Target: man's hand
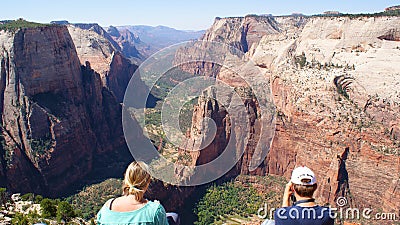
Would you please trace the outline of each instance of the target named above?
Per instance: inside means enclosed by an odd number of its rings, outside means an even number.
[[[290,206],[290,197],[293,193],[293,183],[290,181],[286,184],[284,193],[282,201],[282,207],[286,207]]]

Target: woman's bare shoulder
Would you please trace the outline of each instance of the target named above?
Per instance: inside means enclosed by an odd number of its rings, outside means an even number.
[[[109,209],[110,207],[111,202],[115,202],[113,201],[117,199],[118,198],[112,198],[108,199],[104,204],[103,207],[105,207]]]

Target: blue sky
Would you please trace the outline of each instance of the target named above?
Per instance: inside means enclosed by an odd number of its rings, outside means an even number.
[[[400,0],[332,0],[328,1],[314,0],[276,0],[272,1],[262,0],[204,0],[200,1],[186,0],[143,0],[139,1],[133,0],[100,0],[96,1],[88,0],[71,0],[67,1],[51,0],[1,0],[0,5],[1,9],[0,20],[9,19],[24,18],[31,21],[40,22],[49,22],[53,20],[67,20],[71,22],[96,22],[103,26],[116,25],[163,25],[179,29],[193,30],[206,29],[211,26],[215,17],[242,16],[249,14],[261,14],[286,15],[297,12],[309,15],[316,14],[329,10],[335,10],[348,13],[373,12],[383,11],[385,7],[400,4]]]

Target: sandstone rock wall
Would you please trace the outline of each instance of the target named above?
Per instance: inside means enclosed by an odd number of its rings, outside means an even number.
[[[137,68],[137,66],[124,56],[121,47],[113,40],[109,34],[96,24],[76,24],[72,25],[68,25],[68,29],[76,48],[81,64],[85,64],[87,60],[90,64],[92,69],[100,74],[102,85],[112,91],[119,102],[122,102],[125,92],[125,90],[134,72]],[[144,93],[147,87],[145,85],[141,80],[140,77],[134,77],[136,78],[134,82],[142,83],[141,87],[138,93]]]
[[[399,64],[398,50],[400,45],[393,36],[400,27],[400,17],[363,17],[352,19],[345,17],[250,17],[217,19],[204,36],[205,41],[219,41],[236,47],[247,53],[245,57],[252,60],[258,69],[263,72],[257,79],[271,83],[272,96],[276,107],[276,124],[275,135],[267,158],[256,171],[257,174],[271,173],[289,177],[292,169],[297,166],[306,165],[314,169],[320,182],[320,187],[317,196],[322,203],[326,202],[335,205],[335,200],[341,196],[347,197],[350,206],[371,206],[381,209],[384,204],[386,210],[395,211],[399,209],[399,203],[386,204],[392,196],[398,196],[400,167],[398,133],[399,125],[398,112],[400,99],[398,94]],[[225,124],[217,128],[221,132],[207,149],[215,149],[211,151],[200,151],[194,158],[197,163],[213,160],[214,153],[221,151],[218,147],[227,141],[229,127]],[[192,63],[192,66],[182,66],[182,69],[195,74],[218,77],[229,83],[229,73],[218,70],[214,75],[211,64]],[[211,103],[216,106],[209,108],[210,102],[200,100],[194,111],[193,121],[199,121],[205,116],[204,112],[218,120],[221,113],[219,103]],[[250,174],[248,167],[254,145],[245,147],[245,154],[236,168],[236,173]],[[343,81],[341,87],[336,86],[334,80],[340,76],[351,77],[347,81]],[[177,56],[195,54],[192,48],[182,49]],[[257,103],[249,103],[249,114],[257,111]],[[257,134],[256,124],[261,119],[256,116],[253,128]],[[247,76],[254,76],[250,69]],[[244,147],[237,143],[238,148]],[[194,123],[192,130],[197,127]],[[233,86],[239,84],[234,81]]]
[[[87,30],[92,31],[105,38],[116,50],[121,51],[121,47],[118,43],[114,41],[110,34],[106,31],[99,25],[96,23],[77,23],[73,24],[70,25],[72,25],[83,30]]]
[[[115,152],[119,150],[127,152],[122,133],[120,114],[120,107],[112,93],[103,87],[100,76],[91,69],[89,64],[81,66],[73,40],[65,26],[50,26],[49,27],[21,29],[14,32],[0,31],[0,42],[2,47],[0,55],[1,69],[0,86],[1,102],[1,134],[2,144],[1,149],[2,177],[10,191],[44,193],[48,195],[56,195],[84,177],[92,171],[94,159],[99,158],[106,153]]]
[[[120,31],[115,27],[111,26],[107,29],[107,31],[113,40],[121,47],[121,51],[124,55],[125,56],[139,63],[151,54],[150,51],[151,47],[142,42],[140,38],[136,35],[131,32],[127,29],[124,29]]]

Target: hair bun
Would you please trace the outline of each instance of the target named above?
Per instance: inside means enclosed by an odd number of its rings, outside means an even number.
[[[129,185],[129,192],[130,194],[134,194],[142,192],[142,190],[138,188],[134,185]]]
[[[147,165],[143,162],[132,162],[128,167],[125,173],[124,180],[124,185],[123,189],[125,194],[130,194],[135,195],[138,201],[142,199],[144,194],[147,189],[151,179],[150,175],[147,171]]]

